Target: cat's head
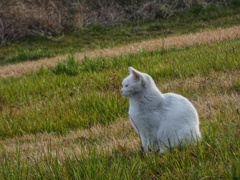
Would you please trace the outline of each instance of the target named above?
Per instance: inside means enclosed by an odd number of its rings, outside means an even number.
[[[145,90],[146,85],[148,77],[147,77],[148,75],[144,73],[138,71],[131,67],[129,67],[129,76],[128,76],[123,80],[122,85],[121,94],[124,96],[129,98]]]

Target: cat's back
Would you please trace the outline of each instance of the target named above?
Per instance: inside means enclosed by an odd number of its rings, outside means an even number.
[[[165,93],[164,95],[163,93],[164,100],[167,105],[177,105],[181,104],[184,105],[182,104],[188,105],[192,103],[188,100],[188,99],[183,96],[179,94],[173,93]]]
[[[177,121],[181,121],[181,119],[191,119],[191,121],[198,121],[198,115],[196,110],[192,103],[186,98],[181,95],[173,93],[167,93],[163,94],[165,105],[166,111],[166,116],[170,116],[173,117],[169,119],[174,119],[174,117],[178,118],[179,120]]]

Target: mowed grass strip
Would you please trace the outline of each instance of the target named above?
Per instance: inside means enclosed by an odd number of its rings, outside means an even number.
[[[132,54],[136,54],[140,53],[144,51],[155,51],[159,49],[163,49],[176,48],[190,46],[200,44],[207,44],[220,41],[229,40],[235,39],[240,37],[240,26],[231,26],[233,27],[223,29],[219,28],[215,30],[202,32],[191,34],[179,35],[175,35],[169,36],[165,38],[154,39],[154,40],[143,41],[117,47],[102,49],[96,49],[91,51],[87,51],[83,53],[78,53],[74,54],[77,61],[82,61],[86,58],[94,59],[97,58],[110,58],[118,56],[122,56]],[[60,55],[62,56],[58,56],[51,58],[44,58],[40,60],[36,61],[29,61],[0,67],[0,77],[3,78],[14,76],[20,76],[25,74],[31,71],[36,71],[43,67],[47,68],[56,66],[56,64],[65,60],[69,56],[65,55]]]

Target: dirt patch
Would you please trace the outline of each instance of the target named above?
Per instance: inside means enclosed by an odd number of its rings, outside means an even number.
[[[230,40],[235,39],[240,37],[240,26],[235,26],[225,29],[219,28],[215,30],[208,31],[191,34],[181,35],[164,38],[160,38],[155,40],[151,40],[134,43],[127,45],[116,47],[104,49],[98,49],[82,53],[76,53],[75,56],[77,60],[82,61],[86,57],[90,58],[103,57],[111,57],[124,55],[129,54],[136,54],[142,51],[150,51],[162,48],[181,47],[197,44],[205,44],[219,41]],[[42,67],[45,68],[54,67],[57,63],[62,61],[66,59],[67,55],[62,56],[58,56],[53,58],[46,58],[36,61],[29,61],[0,67],[0,78],[4,78],[14,76],[20,76],[32,71],[36,71]]]

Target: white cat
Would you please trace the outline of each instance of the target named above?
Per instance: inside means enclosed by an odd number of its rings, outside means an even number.
[[[177,146],[183,143],[192,143],[197,140],[201,138],[201,134],[199,128],[199,124],[198,115],[196,110],[189,100],[182,96],[174,93],[170,93],[162,94],[157,87],[154,82],[152,78],[147,74],[138,71],[131,67],[129,67],[129,71],[130,75],[125,78],[122,83],[122,87],[121,91],[122,95],[130,99],[129,116],[133,126],[140,136],[142,143],[143,150],[147,153],[151,149],[155,150],[159,148],[161,153],[167,150],[171,147]]]

